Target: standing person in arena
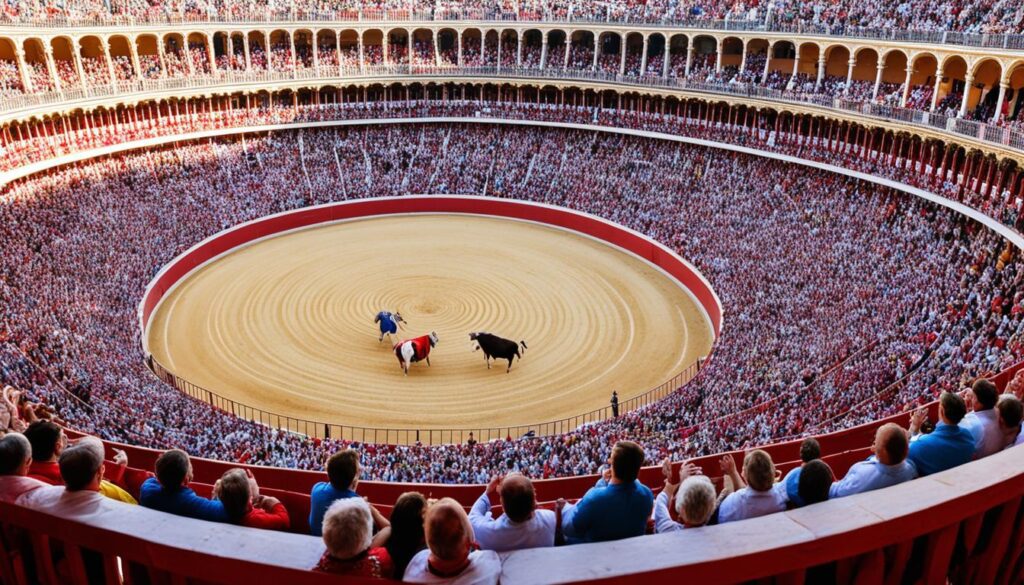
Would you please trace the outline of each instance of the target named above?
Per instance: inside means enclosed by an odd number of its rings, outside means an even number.
[[[653,508],[653,492],[637,479],[645,458],[643,448],[631,441],[618,441],[612,451],[609,468],[605,469],[600,480],[584,496],[576,505],[564,504],[562,511],[562,525],[565,536],[572,543],[606,541],[643,535]]]
[[[613,416],[613,418],[617,418],[619,415],[619,400],[616,391],[613,391],[612,396],[610,402],[611,407]]]
[[[360,471],[359,452],[353,449],[344,449],[333,454],[328,460],[326,466],[329,481],[316,483],[311,491],[309,525],[311,534],[315,536],[321,536],[324,513],[336,500],[359,497],[356,491]],[[377,530],[382,530],[390,525],[387,519],[382,516],[374,507],[370,507]]]

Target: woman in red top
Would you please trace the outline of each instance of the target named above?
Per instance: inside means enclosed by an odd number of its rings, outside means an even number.
[[[255,479],[243,469],[236,468],[225,472],[214,487],[214,497],[221,501],[232,523],[254,528],[284,531],[290,528],[290,519],[287,510],[281,502],[275,498],[259,495]]]
[[[369,505],[361,498],[347,498],[334,502],[324,516],[322,536],[327,549],[315,567],[315,571],[334,574],[372,578],[391,579],[394,573],[392,560],[387,550],[383,547],[371,548],[373,523]]]

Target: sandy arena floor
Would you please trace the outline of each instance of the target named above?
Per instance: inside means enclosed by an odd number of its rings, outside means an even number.
[[[635,257],[580,235],[528,223],[484,217],[430,215],[367,219],[305,230],[259,242],[207,265],[172,292],[155,314],[149,334],[150,349],[157,361],[182,378],[234,400],[281,415],[355,426],[428,429],[528,424],[571,416],[606,406],[613,388],[623,401],[657,386],[708,352],[713,337],[693,301],[672,280]],[[400,311],[409,323],[399,336],[409,339],[435,330],[441,338],[431,354],[431,366],[415,363],[405,378],[386,338],[381,345],[373,315],[383,309]],[[481,351],[474,352],[467,333],[483,330],[529,344],[529,349],[508,375],[503,361],[487,369]]]

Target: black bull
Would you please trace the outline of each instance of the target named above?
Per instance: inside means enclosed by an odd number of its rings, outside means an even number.
[[[483,332],[469,333],[471,341],[475,341],[479,344],[474,350],[479,349],[483,350],[488,368],[490,370],[490,359],[504,359],[508,361],[507,373],[510,372],[514,357],[521,359],[520,350],[520,345],[524,354],[528,345],[523,341],[517,343],[511,340],[505,339],[489,333]]]

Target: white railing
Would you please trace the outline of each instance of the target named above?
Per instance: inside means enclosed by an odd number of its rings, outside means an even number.
[[[862,27],[833,24],[778,22],[774,19],[720,19],[694,18],[690,15],[616,15],[598,8],[598,13],[580,14],[571,10],[563,12],[507,11],[483,8],[452,10],[283,10],[234,11],[230,14],[191,14],[155,11],[141,14],[74,17],[65,15],[13,17],[6,15],[0,16],[0,26],[35,28],[90,27],[122,27],[129,26],[225,24],[237,25],[325,23],[401,22],[438,23],[450,22],[513,23],[528,23],[540,25],[579,24],[607,24],[668,29],[691,29],[719,31],[780,33],[792,35],[837,37],[1006,49],[1024,49],[1024,33],[985,33]]]
[[[652,75],[638,76],[620,75],[602,71],[545,68],[493,67],[470,67],[394,64],[384,65],[322,67],[318,70],[241,72],[233,71],[219,71],[214,75],[182,78],[123,81],[67,91],[0,98],[0,112],[9,114],[50,105],[136,94],[250,85],[286,84],[297,81],[315,79],[324,84],[340,84],[361,81],[384,81],[398,77],[444,78],[448,79],[489,77],[499,84],[501,80],[522,79],[537,81],[582,81],[636,87],[653,87],[717,95],[737,96],[851,112],[878,120],[896,122],[933,129],[1024,152],[1024,131],[917,110],[850,100],[823,94],[805,93],[766,88],[746,83],[728,83],[704,82]]]

